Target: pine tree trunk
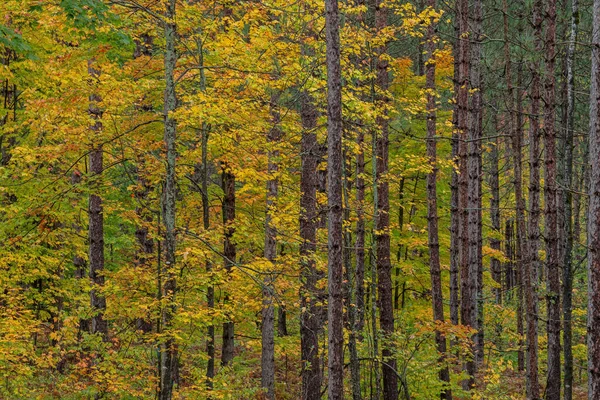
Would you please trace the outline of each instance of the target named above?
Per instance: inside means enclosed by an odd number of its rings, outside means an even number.
[[[319,304],[322,296],[316,287],[317,282],[321,277],[317,269],[315,261],[317,221],[317,207],[316,198],[317,186],[316,171],[320,156],[320,152],[315,130],[317,125],[318,113],[311,99],[304,91],[301,95],[301,118],[303,130],[301,145],[302,166],[301,170],[300,187],[301,192],[300,203],[300,231],[301,243],[300,247],[301,267],[301,278],[302,284],[300,298],[301,306],[300,327],[302,371],[302,400],[308,400],[320,398],[322,377],[319,353],[319,334],[322,330],[321,311]]]
[[[375,235],[378,288],[378,303],[380,314],[380,327],[382,331],[382,362],[383,394],[385,400],[397,399],[398,385],[396,371],[396,362],[393,356],[393,345],[389,342],[394,331],[394,323],[390,252],[389,185],[387,176],[388,170],[388,161],[389,131],[386,106],[389,101],[386,93],[389,85],[388,70],[388,62],[385,57],[386,51],[385,45],[378,49],[377,72],[376,82],[379,93],[378,100],[383,104],[375,121],[379,129],[376,144],[376,152],[377,156],[376,165],[377,196],[376,231]],[[375,28],[380,33],[387,25],[387,10],[380,0],[376,0],[375,13]]]
[[[530,94],[531,100],[529,166],[529,207],[527,264],[525,269],[523,282],[525,290],[527,325],[527,399],[538,400],[540,391],[538,373],[538,342],[537,335],[538,319],[537,288],[538,284],[539,262],[538,254],[540,237],[539,225],[540,211],[540,173],[539,169],[540,147],[540,125],[539,121],[540,109],[540,62],[535,58],[531,67],[532,75],[531,90]],[[542,0],[535,0],[533,10],[533,20],[535,36],[535,55],[542,54],[541,26],[542,22]]]
[[[587,265],[588,273],[588,312],[587,329],[588,335],[587,339],[588,351],[588,400],[600,399],[600,106],[600,0],[593,0],[592,56],[590,101],[590,124],[589,147],[589,159],[591,167],[590,177],[588,235],[588,261]]]
[[[325,4],[326,20],[326,53],[327,75],[327,143],[328,221],[328,340],[328,396],[329,400],[340,400],[344,398],[343,369],[344,362],[343,351],[344,338],[343,333],[343,231],[342,198],[342,131],[341,80],[339,25],[338,0],[326,0]]]
[[[357,324],[356,329],[361,340],[365,321],[365,294],[364,290],[365,264],[365,218],[364,211],[365,189],[364,172],[365,174],[364,147],[364,130],[359,129],[357,133],[357,145],[359,150],[356,156],[356,177],[355,181],[356,193],[356,231],[355,248],[356,270],[356,293],[355,297],[357,313]]]
[[[437,199],[437,142],[436,123],[437,119],[436,108],[435,60],[434,52],[436,48],[435,41],[435,34],[436,26],[432,18],[428,26],[425,46],[427,61],[425,65],[427,102],[427,156],[431,169],[427,176],[427,214],[429,262],[431,281],[431,290],[434,321],[444,322],[444,314],[441,275],[438,224]],[[441,381],[450,384],[449,369],[445,362],[446,346],[446,336],[438,329],[435,333],[436,346],[440,357],[440,365],[439,377]],[[449,400],[453,398],[449,388],[441,391],[441,399]],[[436,9],[436,0],[428,0],[426,5],[432,9]]]
[[[561,324],[560,275],[557,212],[557,184],[555,117],[555,47],[556,25],[556,0],[548,0],[548,6],[546,12],[547,28],[546,26],[545,61],[546,70],[545,85],[544,112],[545,171],[544,188],[545,216],[545,233],[547,257],[547,284],[546,293],[548,316],[547,328],[548,340],[548,370],[546,390],[546,400],[560,400],[561,368],[560,328]]]

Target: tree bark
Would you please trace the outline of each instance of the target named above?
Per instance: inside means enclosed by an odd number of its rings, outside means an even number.
[[[163,111],[164,125],[164,142],[166,153],[166,164],[162,211],[165,228],[165,262],[162,274],[165,280],[163,287],[163,296],[168,299],[166,305],[162,311],[162,329],[169,329],[174,316],[175,308],[176,278],[175,279],[176,219],[176,122],[172,114],[177,106],[174,75],[177,59],[175,44],[177,34],[175,22],[176,0],[170,0],[166,3],[165,22],[164,21],[166,51],[164,56],[165,78],[164,107]],[[167,333],[167,337],[161,348],[161,382],[159,400],[168,400],[172,399],[172,392],[176,373],[177,361],[177,352],[174,337]]]
[[[233,236],[235,232],[235,228],[233,224],[235,220],[235,176],[229,165],[225,162],[222,167],[223,206],[222,206],[224,233],[224,248],[223,252],[225,269],[229,275],[236,261],[236,246],[233,240]],[[225,366],[229,365],[232,361],[234,356],[234,322],[230,320],[223,323],[221,364]],[[227,293],[224,297],[226,303],[229,299]]]
[[[566,60],[567,79],[567,104],[565,126],[564,154],[563,195],[562,199],[564,215],[563,240],[564,253],[563,264],[563,312],[564,328],[563,332],[564,380],[564,400],[572,400],[573,374],[572,329],[572,306],[573,272],[572,260],[573,248],[572,208],[573,204],[572,188],[573,160],[573,148],[575,105],[575,95],[574,62],[579,20],[578,0],[572,0],[571,19],[571,28]]]
[[[530,92],[531,102],[530,129],[529,170],[529,196],[528,245],[527,264],[523,276],[523,282],[525,289],[527,324],[527,392],[527,399],[536,400],[540,398],[540,391],[538,373],[538,345],[537,334],[538,319],[537,288],[539,265],[538,253],[540,236],[539,228],[540,208],[540,178],[539,168],[540,146],[540,125],[539,121],[540,107],[540,63],[535,57],[531,67],[532,79]],[[533,8],[533,25],[535,36],[535,55],[542,55],[542,0],[535,0]]]
[[[544,187],[545,217],[545,233],[547,257],[547,284],[546,295],[548,315],[547,329],[548,341],[548,367],[546,393],[546,400],[559,400],[561,392],[561,367],[560,328],[561,324],[560,275],[557,212],[557,188],[556,184],[557,176],[556,153],[555,112],[555,47],[556,25],[556,0],[548,0],[546,14],[547,28],[546,26],[545,63],[546,70],[545,83],[544,113],[545,171]]]
[[[590,125],[589,146],[590,176],[588,234],[587,268],[588,278],[588,318],[587,322],[588,368],[588,400],[600,398],[600,106],[600,0],[594,0],[593,5],[591,78],[590,101]]]
[[[434,322],[444,322],[443,296],[442,291],[440,259],[437,202],[437,137],[436,124],[437,118],[436,107],[435,58],[436,23],[431,17],[427,31],[425,43],[426,55],[425,71],[426,77],[427,119],[426,125],[427,131],[427,156],[431,169],[427,176],[427,214],[429,262],[431,281],[431,291]],[[451,400],[452,396],[449,386],[450,382],[449,369],[445,362],[446,349],[446,337],[440,330],[436,330],[435,335],[436,345],[439,356],[440,368],[439,379],[447,385],[440,394],[440,399]],[[436,0],[428,0],[426,5],[432,9],[436,9]]]
[[[389,186],[387,174],[388,168],[389,131],[386,106],[389,101],[387,94],[389,84],[388,69],[388,62],[386,58],[387,47],[383,44],[377,51],[377,75],[376,82],[378,89],[378,100],[382,106],[376,119],[376,123],[379,129],[376,144],[376,170],[377,192],[376,231],[375,235],[378,288],[378,304],[380,312],[380,325],[383,339],[382,346],[382,362],[383,394],[385,400],[397,399],[398,387],[396,368],[396,362],[392,352],[393,345],[389,342],[394,331],[394,323],[390,251]],[[386,7],[381,0],[376,0],[375,15],[375,27],[377,32],[381,32],[387,25],[388,12]]]
[[[320,157],[320,151],[315,131],[317,124],[318,113],[311,99],[304,91],[301,95],[301,118],[303,130],[301,145],[301,153],[302,161],[300,185],[301,194],[300,201],[300,231],[301,243],[300,247],[301,267],[301,279],[302,283],[300,299],[301,303],[300,329],[301,341],[302,379],[302,400],[308,400],[320,398],[322,376],[319,352],[319,334],[322,330],[321,315],[321,308],[318,304],[322,295],[316,285],[321,276],[317,269],[315,261],[317,221],[317,210],[316,195],[318,182],[316,176],[316,172]]]
[[[327,148],[328,152],[327,167],[328,189],[328,334],[328,399],[333,400],[340,400],[344,397],[343,374],[343,346],[344,342],[343,331],[343,226],[342,203],[342,132],[341,79],[339,25],[338,0],[326,0],[325,4],[326,22],[326,54],[327,76]]]
[[[89,200],[89,275],[92,285],[90,293],[90,298],[93,315],[91,319],[91,334],[99,333],[104,341],[108,340],[108,328],[107,323],[104,319],[104,313],[106,309],[106,300],[101,291],[105,283],[104,272],[104,223],[102,199],[100,195],[100,185],[98,179],[103,171],[103,146],[97,136],[102,132],[102,116],[103,112],[100,106],[102,99],[98,94],[94,93],[89,96],[90,103],[88,110],[93,122],[90,129],[93,134],[92,143],[92,149],[89,156],[90,170],[91,177],[95,177]],[[88,63],[88,72],[95,86],[98,81],[101,73],[95,66],[95,61],[91,59]]]
[[[274,283],[275,264],[277,255],[276,227],[272,224],[273,214],[276,210],[276,203],[279,189],[278,164],[279,150],[270,148],[268,152],[268,174],[266,204],[264,258],[270,262],[270,267],[263,281],[263,302],[261,332],[262,336],[261,371],[261,379],[262,387],[266,389],[266,399],[275,399],[275,346],[274,341],[275,329],[274,324],[275,320],[274,309],[275,292]],[[281,119],[278,109],[279,94],[275,93],[271,97],[271,105],[272,127],[267,136],[267,141],[270,146],[276,146],[281,139],[282,133],[279,125]]]

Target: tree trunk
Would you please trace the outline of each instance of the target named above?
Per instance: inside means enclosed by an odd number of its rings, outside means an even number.
[[[164,23],[166,52],[164,58],[166,88],[164,95],[164,138],[166,154],[166,167],[162,209],[165,228],[165,261],[163,274],[165,281],[163,286],[164,292],[164,297],[168,299],[166,305],[162,311],[162,319],[161,326],[168,331],[174,316],[175,307],[176,277],[175,279],[176,217],[176,123],[172,115],[177,106],[174,75],[177,59],[175,47],[176,36],[175,13],[175,0],[169,0],[166,4],[166,11],[165,16],[168,21]],[[177,352],[174,338],[168,334],[161,350],[161,375],[160,400],[170,400],[172,396],[172,391],[176,373],[177,359]]]
[[[396,362],[393,355],[393,345],[389,342],[394,331],[394,323],[390,251],[390,245],[389,192],[389,184],[387,179],[388,167],[388,152],[389,140],[388,123],[386,107],[389,100],[387,94],[389,84],[388,69],[388,62],[385,57],[387,47],[383,45],[377,51],[378,58],[377,63],[377,75],[376,82],[378,89],[378,99],[382,106],[376,119],[376,123],[379,129],[376,144],[376,152],[377,156],[376,165],[377,196],[376,227],[375,239],[376,243],[376,255],[378,286],[378,302],[380,314],[380,324],[383,339],[382,346],[382,362],[383,392],[385,400],[396,399],[398,394],[398,385],[396,371]],[[380,0],[376,0],[375,17],[375,28],[380,33],[387,25],[387,9]]]
[[[103,289],[105,280],[104,275],[104,225],[102,199],[99,194],[101,189],[98,178],[103,172],[103,147],[97,137],[102,130],[102,111],[99,104],[103,100],[95,93],[89,97],[90,102],[88,112],[94,122],[90,129],[94,135],[92,139],[92,149],[89,156],[91,176],[95,178],[89,199],[89,276],[91,280],[92,288],[90,292],[91,305],[93,312],[91,320],[91,334],[99,333],[104,341],[108,340],[108,328],[107,323],[104,319],[104,313],[106,309],[106,298],[98,291]],[[94,60],[89,60],[88,65],[88,73],[96,83],[99,79],[100,71],[94,67]]]
[[[538,361],[538,346],[537,333],[538,319],[537,288],[539,265],[538,253],[540,236],[539,228],[540,208],[540,177],[539,169],[540,147],[540,125],[539,121],[540,105],[540,67],[539,62],[535,57],[531,67],[532,76],[531,89],[530,143],[529,160],[529,211],[528,230],[529,242],[526,267],[523,281],[525,289],[527,324],[527,372],[528,376],[527,389],[527,399],[539,400]],[[533,20],[535,36],[535,55],[542,55],[542,40],[541,36],[542,22],[542,7],[541,0],[535,0],[533,10]]]
[[[279,186],[278,169],[277,160],[279,156],[279,150],[271,148],[281,140],[282,133],[280,127],[280,115],[278,109],[279,94],[275,93],[271,97],[271,113],[273,125],[267,136],[267,142],[271,147],[268,152],[268,174],[266,203],[264,256],[270,263],[270,267],[263,281],[263,302],[261,332],[262,333],[261,378],[262,387],[266,389],[266,398],[275,400],[275,346],[274,341],[275,329],[274,325],[275,319],[274,310],[275,290],[274,286],[275,262],[277,255],[276,227],[272,224],[273,214],[276,210],[276,204]]]
[[[342,203],[342,122],[340,48],[338,4],[337,0],[326,0],[325,4],[326,20],[326,53],[327,75],[327,145],[328,152],[327,167],[328,189],[328,334],[329,345],[328,350],[328,400],[340,400],[344,397],[343,374],[343,346],[344,342],[343,331],[343,226]]]
[[[436,26],[432,17],[428,26],[425,46],[427,61],[425,65],[426,74],[427,120],[427,155],[431,170],[427,176],[427,214],[429,262],[431,281],[431,291],[434,322],[444,322],[444,316],[439,247],[437,200],[437,175],[438,169],[437,165],[436,108],[435,59],[435,36]],[[446,336],[437,329],[435,333],[436,346],[439,353],[440,370],[439,375],[440,380],[449,386],[450,382],[449,369],[445,362],[446,346]],[[452,396],[450,389],[446,388],[440,394],[441,399],[451,400]],[[436,9],[436,0],[428,0],[426,5],[432,9]]]
[[[557,208],[557,191],[556,182],[557,176],[556,153],[555,114],[555,85],[554,80],[555,62],[556,0],[548,0],[548,6],[546,12],[547,26],[546,30],[545,57],[546,74],[545,81],[544,116],[545,168],[544,191],[545,213],[545,233],[547,257],[547,285],[546,294],[548,314],[547,330],[548,338],[548,370],[546,390],[546,400],[560,400],[561,372],[560,326],[561,322],[560,283],[560,273],[558,239]]]
[[[588,335],[587,339],[588,351],[588,399],[592,400],[600,398],[600,106],[600,0],[593,0],[592,57],[590,100],[590,124],[589,147],[589,160],[591,165],[589,199],[588,242],[588,312],[587,329]]]
[[[573,149],[575,98],[574,60],[575,54],[579,19],[578,0],[572,0],[571,27],[566,63],[567,75],[567,94],[567,104],[565,126],[564,166],[563,195],[562,199],[564,215],[563,244],[564,249],[563,268],[563,312],[564,328],[563,332],[564,380],[564,400],[572,400],[573,372],[572,333],[572,303],[573,275],[572,256],[573,250],[572,205],[573,201],[572,196]]]
[[[222,168],[223,204],[222,208],[224,231],[224,248],[223,252],[225,269],[229,275],[236,261],[236,246],[233,241],[233,237],[235,230],[233,224],[235,220],[235,176],[228,164],[224,162]],[[221,364],[225,366],[229,365],[233,359],[234,355],[234,322],[230,320],[223,323]],[[226,303],[229,299],[227,293],[224,297]]]
[[[300,300],[301,304],[300,328],[301,342],[302,377],[302,400],[316,399],[320,397],[322,376],[319,352],[319,334],[322,328],[320,302],[321,293],[315,286],[321,277],[317,269],[315,261],[317,220],[316,190],[318,185],[316,175],[317,166],[320,158],[320,152],[315,130],[317,125],[318,113],[311,99],[305,91],[301,95],[301,116],[303,131],[301,145],[301,151],[302,163],[300,185],[301,194],[300,201],[300,231],[301,243],[300,247],[301,267],[301,279],[302,283]]]

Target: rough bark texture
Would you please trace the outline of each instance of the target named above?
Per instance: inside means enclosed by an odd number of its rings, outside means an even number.
[[[224,230],[224,248],[223,252],[225,268],[228,274],[233,267],[236,261],[236,246],[233,240],[235,229],[233,225],[235,218],[235,176],[228,165],[224,162],[222,173],[223,201],[222,211]],[[223,365],[229,365],[233,359],[234,355],[234,321],[223,322],[221,363]],[[228,294],[225,294],[225,302],[229,300]]]
[[[93,94],[89,98],[90,102],[88,111],[94,123],[90,128],[93,135],[92,142],[92,149],[89,156],[90,170],[91,177],[95,177],[89,200],[89,275],[92,285],[90,296],[91,306],[94,313],[91,319],[91,333],[99,333],[106,342],[108,338],[108,328],[107,323],[104,319],[104,312],[106,308],[106,299],[99,291],[104,285],[104,225],[102,199],[99,194],[100,188],[98,178],[103,172],[103,149],[101,143],[96,137],[102,130],[102,111],[99,104],[102,100],[99,95]],[[88,65],[88,72],[94,83],[98,81],[101,72],[94,65],[94,60],[89,60]]]
[[[320,156],[320,151],[315,131],[317,124],[318,113],[310,97],[305,93],[301,94],[301,116],[303,131],[301,145],[302,163],[300,185],[301,194],[300,201],[300,231],[301,243],[300,247],[301,267],[301,311],[300,322],[302,372],[302,400],[316,399],[320,397],[322,377],[321,364],[319,354],[319,334],[322,329],[321,310],[317,304],[322,296],[316,287],[317,281],[322,277],[316,267],[314,256],[316,249],[317,209],[316,197],[317,187],[316,171]]]
[[[527,263],[523,275],[523,282],[525,289],[527,328],[527,350],[526,354],[527,382],[527,399],[536,400],[540,398],[540,391],[538,373],[538,346],[537,331],[538,321],[537,288],[539,264],[538,254],[540,237],[539,225],[540,213],[540,173],[539,169],[540,147],[540,125],[539,121],[540,107],[540,63],[535,57],[531,67],[532,79],[530,93],[531,99],[529,165],[529,207],[528,236]],[[542,54],[542,40],[541,36],[542,22],[542,0],[535,0],[533,10],[533,26],[535,34],[535,49],[536,55]]]
[[[264,258],[272,264],[263,281],[263,302],[261,332],[262,336],[261,369],[261,386],[266,389],[266,398],[275,399],[275,346],[274,342],[275,328],[274,300],[275,300],[274,284],[275,262],[277,255],[276,227],[272,224],[272,217],[275,210],[279,187],[278,168],[277,160],[280,152],[276,149],[268,149],[268,172],[266,204]],[[281,119],[278,109],[279,94],[275,93],[271,97],[271,113],[273,126],[267,136],[268,143],[272,146],[276,146],[282,135],[279,124]]]
[[[364,175],[365,171],[364,150],[364,131],[360,128],[357,134],[357,144],[360,149],[356,156],[356,177],[355,181],[357,206],[356,215],[357,220],[356,223],[355,255],[356,269],[356,295],[355,295],[357,314],[357,325],[356,329],[359,333],[363,331],[365,316],[365,295],[364,288],[365,266],[365,215],[364,211],[365,189],[365,184]]]
[[[589,159],[591,164],[588,221],[588,314],[587,329],[588,335],[587,339],[588,351],[588,400],[594,400],[600,398],[600,106],[600,0],[593,1],[592,58],[590,100],[590,124],[589,147]]]
[[[385,56],[387,50],[385,45],[378,49],[377,72],[376,82],[379,93],[378,100],[382,107],[379,111],[376,121],[379,131],[377,135],[376,150],[377,159],[376,164],[377,197],[376,228],[375,238],[378,287],[378,303],[380,314],[380,326],[383,338],[382,347],[382,361],[383,395],[385,400],[396,399],[398,394],[398,385],[396,371],[396,362],[393,356],[393,345],[389,343],[389,339],[394,330],[394,325],[391,268],[390,252],[389,185],[387,176],[388,166],[389,129],[386,109],[388,101],[387,92],[389,84],[388,69],[388,62]],[[375,28],[380,33],[387,25],[387,9],[380,0],[377,0],[375,10]]]
[[[328,195],[328,340],[328,398],[332,400],[343,399],[344,395],[343,376],[343,346],[344,342],[343,331],[343,226],[342,203],[342,124],[341,79],[339,27],[338,0],[326,0],[325,4],[326,20],[326,53],[327,75],[327,111],[328,157],[327,161]]]
[[[444,322],[444,311],[441,278],[437,201],[437,142],[436,123],[437,119],[436,108],[435,59],[434,53],[436,48],[435,42],[436,26],[432,19],[428,26],[425,46],[427,60],[425,64],[427,103],[427,120],[426,124],[427,130],[427,156],[431,169],[427,176],[427,215],[429,262],[431,282],[431,292],[434,321]],[[439,379],[449,385],[450,381],[449,370],[445,363],[446,345],[446,336],[438,330],[435,333],[436,346],[440,356],[441,367],[439,373]],[[449,388],[441,392],[441,399],[451,400],[452,396]],[[436,0],[427,0],[427,6],[436,9]]]
[[[557,211],[557,180],[555,114],[555,47],[556,25],[556,0],[548,0],[546,12],[547,28],[546,26],[545,61],[546,70],[545,83],[544,113],[545,171],[544,189],[545,217],[545,233],[547,257],[547,284],[546,295],[548,315],[547,329],[548,339],[548,368],[546,390],[546,400],[560,400],[561,366],[560,329],[561,325],[560,276]]]
[[[474,304],[471,307],[473,327],[478,330],[474,337],[475,346],[474,350],[475,366],[475,372],[478,365],[483,362],[483,305],[482,280],[483,268],[481,260],[482,252],[481,183],[481,143],[483,124],[483,101],[481,63],[482,17],[482,0],[474,0],[471,24],[473,33],[470,56],[470,84],[472,93],[469,112],[468,151],[467,169],[468,189],[467,205],[468,209],[468,249],[469,276],[473,281],[468,285],[473,287],[473,292],[470,296]]]
[[[570,36],[567,52],[566,63],[567,76],[566,80],[567,90],[567,104],[565,124],[564,157],[564,164],[562,199],[564,215],[563,219],[564,223],[562,236],[564,249],[563,260],[563,319],[564,323],[563,330],[564,382],[564,400],[572,400],[573,372],[572,331],[572,304],[573,274],[572,255],[574,239],[572,225],[572,214],[573,198],[572,194],[573,154],[574,121],[575,111],[575,96],[574,61],[578,31],[579,15],[578,0],[572,0]]]
[[[176,122],[172,115],[177,105],[174,74],[177,58],[175,47],[176,36],[175,13],[175,0],[169,0],[166,4],[166,11],[165,16],[168,21],[164,23],[166,48],[164,57],[165,79],[164,106],[163,110],[164,126],[164,142],[166,154],[166,166],[162,208],[165,231],[164,241],[165,245],[165,259],[163,275],[164,280],[163,291],[163,296],[168,299],[166,305],[162,311],[162,319],[161,324],[164,330],[168,330],[174,315],[176,285],[175,268],[176,232],[175,224],[176,218]],[[172,392],[176,373],[177,361],[177,353],[174,338],[167,333],[167,337],[161,348],[161,359],[160,400],[171,400]]]

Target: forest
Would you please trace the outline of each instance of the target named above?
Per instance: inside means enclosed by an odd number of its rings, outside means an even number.
[[[0,27],[0,399],[196,399],[555,400],[600,399],[600,0],[2,0]]]

